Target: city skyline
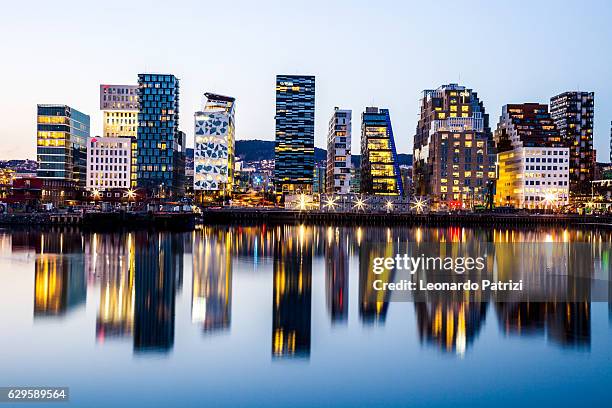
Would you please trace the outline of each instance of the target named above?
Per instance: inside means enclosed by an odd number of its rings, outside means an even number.
[[[158,9],[110,2],[104,9],[93,7],[86,12],[66,1],[66,9],[44,4],[32,11],[19,4],[12,4],[0,19],[5,37],[14,31],[24,34],[0,45],[0,50],[10,63],[5,65],[0,72],[13,79],[5,87],[13,97],[2,100],[2,111],[11,113],[11,119],[0,124],[0,136],[5,159],[35,158],[35,148],[31,142],[36,136],[35,110],[37,103],[65,104],[91,116],[91,136],[102,136],[102,120],[98,109],[100,84],[135,84],[139,72],[174,73],[181,81],[182,114],[179,129],[187,133],[188,147],[193,147],[193,128],[189,117],[201,106],[204,91],[234,95],[241,108],[236,118],[236,139],[274,140],[274,81],[277,74],[309,74],[317,77],[317,96],[315,110],[315,147],[326,147],[327,121],[335,105],[360,113],[366,106],[386,106],[392,115],[398,153],[411,153],[421,91],[454,82],[477,90],[494,124],[504,104],[532,102],[548,104],[551,97],[566,91],[581,90],[595,93],[594,145],[599,162],[609,161],[610,125],[612,118],[612,87],[607,80],[607,68],[612,61],[604,46],[612,35],[612,29],[606,24],[611,14],[605,2],[590,2],[589,7],[570,3],[548,2],[530,5],[530,15],[524,15],[518,5],[492,5],[475,1],[473,7],[463,7],[449,3],[404,5],[395,2],[392,7],[370,7],[364,3],[337,3],[325,6],[326,15],[322,14],[322,4],[286,5],[276,2],[258,6],[238,2],[230,6],[213,4],[203,22],[213,30],[229,21],[233,28],[225,34],[233,45],[227,50],[219,49],[213,59],[206,53],[192,52],[197,40],[197,25],[184,24],[186,20],[203,18],[190,14],[196,3],[175,4],[180,17],[169,23],[176,35],[172,40],[152,31],[150,45],[135,54],[131,43],[122,40],[127,31],[144,29]],[[459,21],[469,17],[472,23],[460,26],[466,41],[450,44],[451,29],[429,35],[427,44],[418,38],[431,21],[427,16],[452,15]],[[76,63],[64,65],[52,48],[40,47],[38,35],[45,27],[53,30],[54,35],[67,37],[80,58]],[[521,44],[522,64],[510,63],[495,50],[510,43]],[[343,43],[344,64],[335,64],[336,43],[329,38],[351,39]],[[358,27],[366,27],[370,17],[382,21],[374,37]],[[295,16],[291,23],[292,35],[287,35],[273,23]],[[376,58],[364,59],[359,51],[373,45]],[[572,18],[573,30],[560,31],[558,23]],[[114,18],[119,14],[132,24],[115,28]],[[257,20],[251,18],[253,7],[266,8]],[[528,40],[541,36],[549,51],[542,53],[541,43]],[[456,52],[458,43],[472,48],[470,52]],[[497,23],[500,15],[513,24],[501,27]],[[345,13],[348,19],[332,19],[337,13]],[[589,42],[577,34],[588,31]],[[359,145],[353,144],[351,153],[358,154]],[[416,55],[428,64],[415,64]]]

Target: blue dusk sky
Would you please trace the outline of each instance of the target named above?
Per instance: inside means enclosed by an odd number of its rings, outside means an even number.
[[[92,135],[100,135],[99,84],[135,83],[139,72],[173,73],[181,79],[180,126],[188,135],[188,147],[193,145],[193,114],[201,105],[204,91],[236,96],[236,139],[274,139],[275,74],[316,74],[316,146],[325,147],[327,124],[334,106],[353,110],[353,153],[359,152],[360,114],[366,105],[390,108],[398,152],[411,153],[422,90],[457,82],[478,91],[494,129],[504,103],[538,102],[548,103],[551,96],[566,90],[595,91],[595,145],[599,161],[608,161],[612,107],[612,51],[612,4],[606,1],[357,1],[131,1],[127,0],[95,2],[54,0],[33,2],[23,1],[4,2],[0,16],[0,72],[2,80],[0,139],[2,147],[0,158],[35,158],[36,103],[65,103],[91,116]]]

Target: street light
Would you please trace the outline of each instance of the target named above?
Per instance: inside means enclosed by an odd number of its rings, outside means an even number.
[[[393,209],[393,202],[391,200],[387,200],[386,203],[386,207],[388,212],[392,211]]]
[[[336,197],[330,196],[332,197],[327,197],[327,199],[325,205],[328,209],[329,210],[334,210],[337,205],[336,201],[339,199]]]
[[[366,206],[366,204],[365,199],[364,199],[360,197],[356,200],[354,207],[355,208],[359,211],[360,210],[365,210]]]
[[[426,200],[420,197],[416,197],[412,203],[411,208],[411,209],[416,210],[417,214],[418,214],[422,213],[425,208],[426,204]]]

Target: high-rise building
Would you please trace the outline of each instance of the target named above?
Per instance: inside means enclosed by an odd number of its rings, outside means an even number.
[[[207,100],[202,110],[195,113],[195,137],[194,160],[194,191],[227,196],[231,195],[234,178],[234,170],[235,154],[234,149],[235,139],[234,135],[235,129],[234,120],[235,98],[211,93],[205,93]]]
[[[569,191],[569,150],[565,147],[558,130],[548,111],[548,106],[544,104],[528,103],[504,105],[494,137],[498,153],[498,176],[495,200],[498,205],[525,208],[551,208],[568,203]]]
[[[315,76],[286,75],[276,75],[276,91],[275,164],[274,175],[276,194],[312,193],[314,165],[314,140]]]
[[[376,107],[367,107],[366,111],[362,113],[361,140],[361,193],[377,195],[403,195],[403,188],[390,117],[388,109],[380,109]]]
[[[550,113],[559,131],[561,138],[570,150],[570,191],[574,194],[591,194],[591,182],[594,176],[595,153],[593,147],[594,92],[587,92],[571,91],[562,93],[551,98],[550,105]]]
[[[326,186],[326,192],[329,194],[348,194],[350,191],[351,148],[351,138],[352,126],[351,124],[352,110],[341,110],[336,106],[329,122],[329,126],[327,139]]]
[[[127,136],[136,138],[138,126],[138,97],[137,93],[138,89],[138,85],[108,85],[102,84],[100,87],[100,109],[103,113],[103,137],[123,137]]]
[[[474,91],[458,84],[447,84],[433,90],[425,90],[421,102],[420,113],[414,141],[413,164],[413,186],[415,196],[429,196],[433,207],[464,208],[486,203],[492,194],[496,160],[492,135],[489,125],[489,119],[482,102]]]
[[[184,191],[184,166],[185,160],[184,153],[184,134],[178,130],[179,120],[179,80],[174,75],[154,74],[138,74],[138,91],[139,105],[137,139],[137,186],[145,190],[147,194],[161,198],[181,196]]]
[[[90,133],[90,117],[66,105],[47,105],[39,104],[37,108],[37,158],[38,164],[37,177],[57,181],[74,183],[75,187],[85,187],[86,181],[86,143]]]

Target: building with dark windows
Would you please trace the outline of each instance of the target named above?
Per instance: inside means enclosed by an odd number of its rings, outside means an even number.
[[[326,187],[325,192],[329,194],[346,194],[350,193],[351,165],[351,137],[352,127],[351,123],[352,115],[352,110],[341,110],[336,106],[328,125],[327,148],[326,175]]]
[[[37,108],[37,160],[38,164],[37,177],[44,180],[43,200],[48,202],[63,203],[64,201],[77,199],[79,191],[85,188],[86,180],[87,139],[90,134],[90,117],[66,105],[55,105],[39,104]]]
[[[594,92],[587,92],[571,91],[562,93],[551,98],[550,103],[550,113],[560,133],[561,138],[570,150],[570,191],[573,195],[591,194],[591,182],[594,178],[595,154],[593,147]]]
[[[314,166],[314,140],[315,76],[284,75],[276,75],[276,97],[275,158],[274,181],[277,194],[312,193]]]
[[[380,109],[376,107],[367,107],[366,111],[362,113],[361,138],[361,193],[375,195],[403,195],[403,188],[390,117],[388,109]]]
[[[511,206],[521,208],[552,208],[567,204],[569,196],[569,151],[561,140],[559,132],[548,111],[548,105],[533,103],[504,105],[494,136],[498,156],[498,176],[495,201],[498,206]]]
[[[488,116],[485,112],[484,104],[473,90],[456,84],[447,84],[433,90],[425,90],[421,102],[419,118],[414,140],[413,163],[413,186],[415,196],[429,196],[433,208],[472,208],[476,205],[485,204],[492,198],[495,175],[495,162],[496,158],[493,139]]]
[[[151,74],[138,74],[138,94],[139,104],[137,138],[137,186],[145,190],[150,197],[165,198],[171,198],[183,195],[184,189],[185,137],[179,130],[179,80],[173,75]]]

